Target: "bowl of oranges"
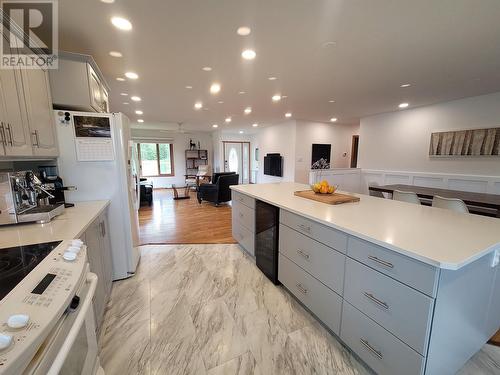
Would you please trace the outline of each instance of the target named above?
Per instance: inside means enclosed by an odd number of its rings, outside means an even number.
[[[338,186],[330,185],[326,180],[322,180],[321,182],[311,185],[312,190],[316,193],[319,194],[332,194],[336,191],[337,187]]]

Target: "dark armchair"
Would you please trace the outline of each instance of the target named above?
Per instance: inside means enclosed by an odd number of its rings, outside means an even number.
[[[201,204],[203,200],[215,203],[216,206],[223,202],[227,202],[231,200],[231,191],[229,187],[232,185],[237,185],[239,180],[239,174],[228,174],[217,176],[216,180],[214,175],[214,183],[208,184],[203,184],[199,186],[197,194],[198,202]]]
[[[140,186],[140,203],[146,202],[150,206],[152,205],[153,197],[153,184],[146,181],[141,181]]]

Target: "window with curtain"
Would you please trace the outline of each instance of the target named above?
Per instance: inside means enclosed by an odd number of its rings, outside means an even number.
[[[173,146],[171,143],[138,143],[137,145],[138,149],[139,161],[141,169],[141,177],[167,176],[174,176]]]

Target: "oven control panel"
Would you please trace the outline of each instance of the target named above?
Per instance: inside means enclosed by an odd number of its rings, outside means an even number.
[[[80,240],[63,241],[48,255],[8,294],[0,302],[0,374],[19,374],[26,368],[40,346],[70,305],[71,301],[85,281],[88,270],[86,248]]]

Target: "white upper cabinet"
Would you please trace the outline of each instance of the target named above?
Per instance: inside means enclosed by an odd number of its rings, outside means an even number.
[[[57,70],[50,70],[49,74],[54,108],[59,109],[98,112],[107,112],[109,109],[108,96],[108,87],[101,74],[99,68],[91,56],[65,52],[60,52]]]

